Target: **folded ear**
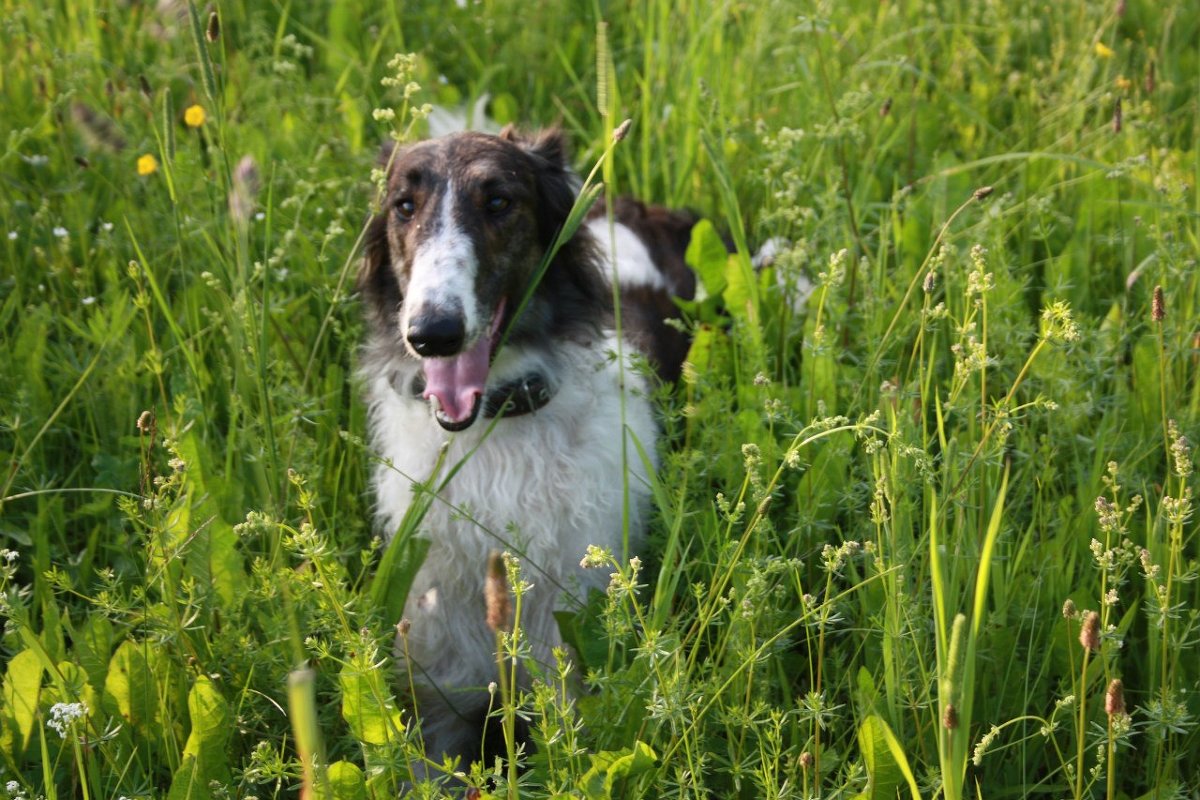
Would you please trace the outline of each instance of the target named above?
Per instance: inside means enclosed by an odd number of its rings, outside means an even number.
[[[539,236],[544,246],[549,246],[568,217],[578,191],[579,180],[567,163],[569,159],[565,136],[561,128],[552,127],[531,135],[522,134],[513,125],[507,125],[498,136],[503,140],[511,142],[533,157],[540,208],[539,219]]]
[[[385,211],[373,217],[368,224],[364,240],[364,250],[357,277],[357,287],[372,316],[380,323],[385,325],[393,318],[402,298],[397,280],[392,266],[387,233],[387,215]]]
[[[531,136],[520,134],[515,127],[511,124],[504,127],[499,135],[501,139],[512,142],[533,155],[560,169],[567,169],[569,156],[565,135],[560,127],[555,126],[541,131]]]

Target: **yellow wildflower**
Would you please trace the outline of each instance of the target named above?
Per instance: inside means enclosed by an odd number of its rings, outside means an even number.
[[[184,117],[185,123],[190,127],[197,128],[203,125],[206,120],[206,113],[203,107],[199,105],[192,105],[185,110]]]
[[[146,176],[152,174],[158,170],[158,162],[154,155],[150,154],[144,154],[137,159],[137,171],[140,176]]]
[[[1132,81],[1124,76],[1119,76],[1115,82],[1118,89],[1123,92],[1128,92],[1132,87]]]
[[[1116,52],[1101,42],[1096,42],[1095,47],[1095,54],[1101,58],[1108,59],[1114,56]]]

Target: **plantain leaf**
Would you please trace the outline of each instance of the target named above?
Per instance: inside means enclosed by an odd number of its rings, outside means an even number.
[[[902,748],[887,723],[878,715],[870,715],[864,719],[858,731],[859,744],[868,777],[868,787],[857,796],[862,800],[891,800],[896,797],[899,790],[907,783],[913,800],[920,800],[919,790]]]
[[[340,672],[339,681],[342,691],[342,714],[357,740],[370,744],[386,744],[398,737],[403,730],[402,715],[384,681],[385,671],[381,669],[361,670],[348,665]]]
[[[685,261],[697,274],[708,296],[718,296],[724,291],[728,283],[725,273],[729,259],[727,248],[714,226],[708,219],[701,219],[692,229],[691,236],[685,255]]]
[[[194,755],[185,753],[179,767],[174,774],[167,796],[167,800],[210,800],[212,796],[208,783],[204,776],[199,762]]]
[[[127,639],[118,647],[109,664],[104,687],[104,706],[111,715],[118,715],[133,728],[141,728],[155,722],[158,694],[148,647]]]
[[[38,707],[43,668],[41,658],[32,650],[23,650],[9,661],[0,695],[3,701],[0,707],[0,719],[3,723],[0,733],[0,749],[15,754],[23,753],[32,733]]]
[[[362,770],[355,764],[345,761],[339,761],[330,765],[326,771],[326,781],[332,791],[334,800],[367,800],[366,785]]]
[[[644,773],[653,768],[657,760],[657,756],[651,747],[640,741],[636,741],[633,747],[615,751],[602,751],[589,757],[592,763],[591,767],[580,779],[578,785],[589,800],[607,800],[613,796],[613,789],[618,780],[631,778]]]
[[[201,774],[208,781],[228,781],[230,777],[226,749],[230,728],[230,713],[226,701],[207,676],[202,675],[196,679],[188,698],[188,706],[191,724],[191,730],[184,751],[185,755],[194,755]]]

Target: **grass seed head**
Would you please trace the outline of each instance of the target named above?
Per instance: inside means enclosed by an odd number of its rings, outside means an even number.
[[[1094,652],[1098,652],[1100,648],[1100,617],[1098,613],[1094,611],[1085,611],[1079,637],[1080,644],[1087,650]]]
[[[1076,617],[1078,613],[1075,605],[1072,599],[1067,598],[1064,603],[1062,609],[1062,616],[1066,619],[1072,619]]]
[[[1153,292],[1151,313],[1152,321],[1162,323],[1165,319],[1166,314],[1165,307],[1165,301],[1163,289],[1161,285],[1156,285]]]
[[[208,42],[213,43],[218,41],[220,34],[220,24],[218,12],[214,9],[209,15],[205,35]]]
[[[953,704],[947,704],[944,711],[942,719],[942,723],[946,730],[951,731],[957,729],[959,723],[956,709]]]
[[[485,589],[486,619],[488,627],[495,632],[503,630],[508,630],[510,622],[510,609],[508,585],[505,563],[500,551],[492,551],[489,556]]]
[[[1118,97],[1115,102],[1112,123],[1113,133],[1118,135],[1121,131],[1123,126],[1122,99]]]
[[[1121,679],[1113,679],[1109,684],[1105,696],[1105,711],[1108,716],[1120,715],[1125,713],[1126,709],[1123,694],[1123,684]]]

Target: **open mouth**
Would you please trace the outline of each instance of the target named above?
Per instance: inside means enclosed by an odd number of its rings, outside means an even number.
[[[492,358],[499,342],[501,325],[506,301],[502,298],[494,311],[488,330],[467,349],[454,356],[421,359],[426,383],[421,396],[431,402],[436,420],[443,429],[453,432],[464,430],[471,426],[480,413]]]

